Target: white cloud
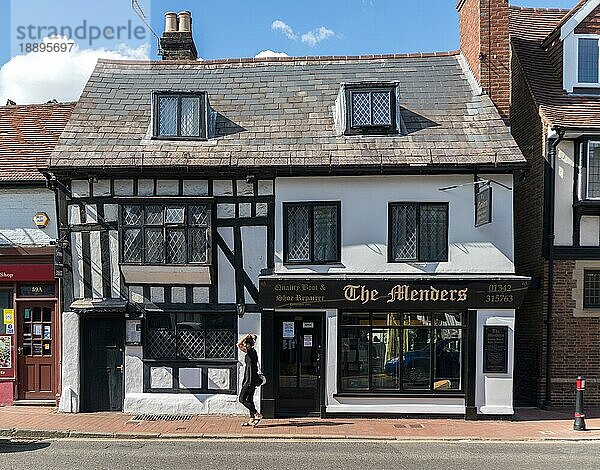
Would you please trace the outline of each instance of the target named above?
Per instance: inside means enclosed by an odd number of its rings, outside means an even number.
[[[276,57],[289,57],[288,53],[282,52],[277,52],[270,50],[264,50],[255,55],[255,58]]]
[[[336,36],[336,33],[332,30],[324,26],[322,26],[311,31],[306,32],[300,36],[300,41],[312,47],[325,40]],[[277,19],[271,25],[272,30],[282,32],[289,40],[298,41],[298,35],[294,32],[293,28],[281,20]]]
[[[320,42],[332,37],[335,36],[335,32],[323,26],[306,33],[301,36],[301,41],[313,47]]]
[[[294,32],[292,28],[284,22],[280,20],[274,20],[271,26],[272,30],[282,32],[289,39],[293,40],[297,40],[297,36]]]
[[[103,48],[81,50],[73,40],[62,37],[44,38],[44,44],[60,44],[73,45],[70,51],[64,52],[31,52],[24,55],[15,56],[0,69],[0,105],[3,105],[9,97],[18,104],[41,103],[54,99],[61,101],[74,101],[78,99],[96,63],[98,58],[130,60],[149,60],[149,45],[143,45],[135,49],[122,45],[115,50],[107,50]]]

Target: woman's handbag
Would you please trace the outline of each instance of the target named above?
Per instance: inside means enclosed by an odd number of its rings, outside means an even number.
[[[258,377],[261,383],[257,386],[262,386],[266,384],[267,383],[267,379],[265,375],[263,374],[260,366],[260,362],[257,362],[258,370]]]

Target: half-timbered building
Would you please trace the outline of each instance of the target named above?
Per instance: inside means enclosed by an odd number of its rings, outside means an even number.
[[[178,17],[167,13],[167,28],[162,40],[163,62],[99,61],[52,157],[49,178],[57,182],[61,237],[64,241],[62,394],[61,411],[110,410],[162,413],[238,413],[244,409],[236,402],[242,364],[234,345],[241,334],[257,333],[261,366],[269,381],[261,390],[261,408],[266,416],[300,414],[436,413],[465,415],[512,414],[514,314],[529,281],[514,274],[512,196],[513,172],[524,160],[489,97],[482,95],[460,53],[348,57],[318,57],[197,61],[186,12]]]

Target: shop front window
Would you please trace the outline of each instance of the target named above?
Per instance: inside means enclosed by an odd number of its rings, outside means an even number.
[[[369,391],[424,391],[435,392],[447,390],[458,391],[462,390],[462,342],[464,325],[462,312],[420,312],[418,313],[342,313],[340,317],[340,363],[341,391],[346,392]]]

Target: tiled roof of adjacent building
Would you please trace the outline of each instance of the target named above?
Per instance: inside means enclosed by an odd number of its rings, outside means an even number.
[[[49,157],[74,108],[74,103],[48,103],[48,104],[0,106],[0,182],[32,182],[45,180],[39,170],[47,167]]]
[[[572,10],[511,7],[510,12],[510,25],[511,41],[517,56],[518,61],[524,72],[535,102],[539,107],[542,116],[548,124],[570,128],[600,128],[600,97],[569,94],[563,89],[563,82],[562,71],[555,69],[552,64],[550,53],[542,47],[542,42],[550,35],[554,34],[558,26],[564,23],[564,18],[572,16],[585,2],[581,2]]]
[[[449,53],[350,57],[318,57],[251,59],[189,62],[165,62],[99,61],[51,158],[53,169],[92,168],[185,167],[190,168],[257,167],[280,171],[302,168],[335,169],[357,166],[374,167],[509,165],[521,164],[524,160],[509,132],[489,98],[476,92],[460,64],[458,52]],[[336,132],[333,110],[341,82],[394,81],[399,83],[399,101],[406,132],[396,136],[344,136]],[[218,113],[215,137],[201,142],[151,140],[151,94],[152,90],[207,91],[212,108]]]

